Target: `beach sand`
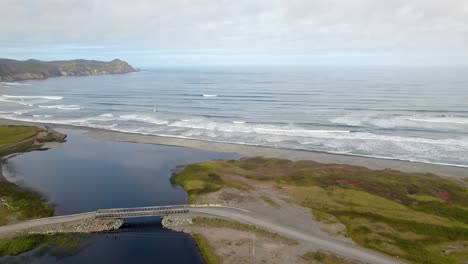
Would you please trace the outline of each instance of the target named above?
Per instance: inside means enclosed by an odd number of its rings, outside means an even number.
[[[55,124],[50,124],[18,121],[5,119],[0,119],[0,125],[33,125],[42,127],[47,126],[54,128],[73,128],[88,131],[88,135],[92,138],[99,141],[131,142],[140,143],[187,147],[217,152],[222,152],[237,153],[247,157],[260,156],[276,158],[281,158],[293,160],[311,160],[322,163],[326,163],[345,164],[366,167],[370,169],[391,169],[406,172],[431,173],[437,174],[443,176],[458,178],[468,178],[468,168],[462,167],[416,162],[397,160],[366,157],[340,154],[336,154],[314,151],[287,149],[268,147],[237,144],[206,141],[201,140],[138,134],[121,132],[95,128]]]

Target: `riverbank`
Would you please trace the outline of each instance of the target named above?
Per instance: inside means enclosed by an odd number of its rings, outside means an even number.
[[[321,152],[302,150],[287,149],[248,145],[207,141],[192,139],[150,135],[146,135],[107,130],[105,129],[57,124],[50,124],[20,121],[4,119],[0,119],[0,124],[11,125],[31,125],[43,127],[47,125],[53,128],[70,128],[81,129],[87,131],[90,137],[96,140],[103,141],[128,142],[186,147],[216,152],[235,153],[248,157],[259,156],[289,159],[294,161],[301,160],[313,160],[320,163],[333,164],[344,164],[364,167],[377,170],[382,169],[392,169],[410,173],[430,173],[455,178],[468,178],[468,168],[455,166],[396,160],[327,153]]]
[[[5,179],[2,174],[2,166],[3,158],[13,154],[43,149],[44,145],[51,142],[64,142],[66,136],[49,129],[44,129],[34,126],[30,127],[26,126],[0,126],[0,199],[1,203],[0,212],[0,225],[10,224],[15,222],[43,217],[50,217],[53,213],[53,209],[40,194],[26,188],[23,188]]]

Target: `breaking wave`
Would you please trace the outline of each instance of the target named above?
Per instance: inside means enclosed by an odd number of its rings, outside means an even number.
[[[37,99],[54,100],[61,100],[64,98],[61,96],[25,96],[7,95],[1,95],[6,98],[17,99]]]
[[[81,109],[80,105],[38,105],[39,108],[55,109],[64,110],[79,110]]]

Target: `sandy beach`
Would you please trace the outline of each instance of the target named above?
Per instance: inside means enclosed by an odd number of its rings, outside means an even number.
[[[0,119],[0,125],[22,125],[49,126],[53,128],[73,128],[88,131],[88,135],[95,140],[104,141],[127,142],[187,147],[210,151],[236,153],[247,157],[260,156],[276,158],[281,158],[293,160],[311,160],[322,163],[326,163],[345,164],[366,167],[372,169],[391,169],[406,172],[431,173],[437,174],[443,176],[458,178],[464,178],[468,177],[468,168],[462,167],[406,161],[356,156],[351,155],[335,154],[313,151],[287,149],[238,144],[206,141],[200,140],[161,136],[136,134],[88,127],[57,124],[51,124],[19,121],[4,119]]]

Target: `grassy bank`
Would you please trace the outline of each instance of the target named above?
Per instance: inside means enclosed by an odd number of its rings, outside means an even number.
[[[5,181],[0,181],[0,225],[4,225],[12,222],[51,216],[53,215],[53,209],[41,195],[31,190],[20,187],[16,184]]]
[[[88,235],[83,234],[79,235],[73,234],[58,234],[52,235],[30,234],[8,239],[0,239],[0,257],[2,256],[11,255],[15,256],[33,249],[38,247],[42,245],[49,244],[61,247],[72,248],[78,247],[81,241],[87,237]]]
[[[19,186],[13,183],[0,179],[0,225],[4,225],[16,221],[52,216],[54,211],[48,204],[46,200],[39,194],[31,190]],[[5,156],[14,153],[34,150],[42,147],[35,143],[34,135],[43,130],[37,127],[19,126],[0,126],[0,159]],[[41,140],[49,141],[54,140],[46,136]]]
[[[339,221],[347,227],[347,235],[360,245],[370,248],[417,263],[462,263],[467,260],[468,222],[468,188],[453,181],[430,174],[405,173],[392,170],[371,170],[361,167],[332,164],[321,164],[310,161],[301,161],[295,162],[281,159],[249,158],[240,160],[218,161],[207,162],[189,165],[174,175],[172,181],[184,187],[192,200],[203,194],[220,190],[227,186],[249,189],[249,186],[237,186],[224,175],[237,175],[253,181],[274,183],[282,191],[287,192],[294,202],[311,209],[315,216],[322,221]]]
[[[316,251],[318,252],[308,252],[304,254],[303,259],[309,262],[313,263],[317,263],[317,262],[325,264],[359,264],[362,262],[357,262],[352,260],[344,259],[326,252]]]
[[[0,225],[5,225],[13,222],[45,217],[53,216],[53,209],[41,195],[34,191],[17,185],[0,178]],[[57,140],[52,134],[36,127],[20,126],[0,126],[0,159],[11,154],[35,150],[41,148],[41,143]],[[76,246],[81,236],[77,236],[69,234],[45,235],[33,234],[35,235],[23,235],[12,238],[6,238],[0,239],[0,256],[11,255],[17,255],[45,244],[52,244],[64,247],[71,247]]]
[[[201,254],[205,260],[207,264],[216,264],[221,263],[220,259],[214,254],[214,250],[209,244],[205,237],[202,235],[197,233],[192,235],[199,249]]]

